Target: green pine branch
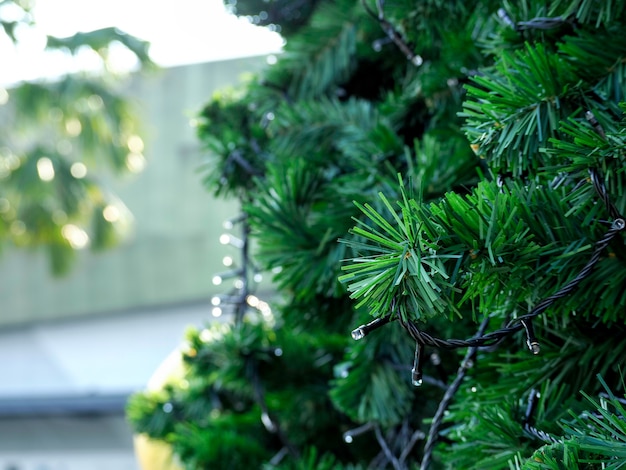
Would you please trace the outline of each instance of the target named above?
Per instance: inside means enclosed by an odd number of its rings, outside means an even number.
[[[281,62],[283,73],[289,73],[289,83],[286,90],[291,99],[297,100],[332,95],[335,87],[348,79],[355,65],[357,24],[362,14],[354,7],[358,4],[353,0],[344,0],[337,4],[323,3],[318,6],[312,16],[309,27],[300,31],[288,39]],[[272,81],[272,73],[268,76]]]
[[[479,155],[486,158],[494,172],[512,173],[514,177],[519,177],[546,164],[540,152],[547,144],[549,139],[557,136],[559,122],[573,111],[569,102],[570,96],[578,91],[579,79],[569,64],[558,55],[540,43],[534,46],[529,44],[522,50],[511,53],[503,52],[493,71],[485,71],[484,75],[472,77],[475,85],[467,85],[468,96],[462,116],[466,118],[465,130]]]

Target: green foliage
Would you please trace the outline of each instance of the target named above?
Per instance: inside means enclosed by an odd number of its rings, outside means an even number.
[[[530,164],[536,168],[544,164],[539,150],[545,146],[549,138],[556,136],[559,122],[573,111],[567,100],[569,94],[575,94],[579,79],[568,63],[555,53],[548,51],[541,43],[534,46],[527,44],[524,50],[503,53],[493,72],[488,72],[473,79],[477,86],[467,85],[469,99],[464,105],[464,116],[468,117],[466,130],[471,141],[478,146],[477,152],[494,160],[490,164],[497,172],[509,172],[519,177],[529,170]]]
[[[212,188],[216,195],[235,193],[242,191],[250,190],[253,184],[252,176],[263,175],[266,154],[260,150],[267,140],[264,128],[265,124],[256,122],[257,115],[254,108],[238,101],[242,98],[233,90],[224,90],[214,96],[213,100],[202,110],[197,120],[197,132],[204,136],[203,144],[208,151],[221,157],[217,162],[217,169],[215,161],[208,162],[203,169],[208,171],[205,175],[203,182],[208,187]]]
[[[15,32],[20,26],[28,25],[32,25],[33,21],[31,11],[33,4],[33,2],[29,0],[2,0],[0,3],[0,32],[7,36],[10,41],[14,42],[17,40]]]
[[[259,438],[263,431],[260,421],[260,412],[242,415],[213,415],[209,427],[200,427],[190,423],[184,423],[177,427],[172,441],[173,447],[185,464],[185,468],[197,470],[210,468],[215,470],[238,468],[254,468],[259,462],[269,457],[269,450]]]
[[[291,39],[287,44],[282,59],[284,68],[283,73],[289,73],[289,85],[286,90],[288,95],[296,99],[314,98],[327,93],[337,85],[345,81],[353,70],[355,62],[357,27],[355,23],[363,14],[362,10],[357,9],[358,3],[353,0],[343,0],[336,3],[320,3],[307,28]]]
[[[564,429],[570,438],[565,444],[574,453],[580,456],[580,462],[599,464],[608,469],[617,469],[626,467],[626,412],[623,399],[619,400],[607,387],[606,383],[603,384],[609,398],[597,400],[584,394],[592,408],[591,412],[577,416],[572,424],[565,424]]]
[[[47,37],[46,49],[74,54],[87,48],[99,54],[102,60],[103,70],[97,74],[74,74],[13,84],[6,90],[0,86],[0,174],[0,243],[29,248],[43,247],[48,251],[52,272],[59,274],[68,271],[77,250],[89,245],[96,250],[113,246],[127,233],[131,220],[128,210],[95,176],[113,170],[117,175],[132,169],[132,158],[144,159],[140,154],[143,146],[133,104],[121,90],[121,80],[109,70],[109,53],[111,44],[121,44],[134,54],[140,65],[150,66],[151,62],[147,54],[148,44],[112,27],[79,34],[65,38]],[[14,30],[37,27],[30,12],[31,2],[7,1],[0,2],[0,28],[12,42],[17,42]]]
[[[246,209],[253,218],[253,227],[256,231],[265,233],[259,244],[259,259],[268,267],[281,267],[281,272],[274,278],[279,285],[291,288],[296,298],[302,300],[309,300],[313,295],[322,294],[332,296],[337,290],[336,274],[338,262],[343,258],[343,251],[333,243],[341,233],[340,229],[329,226],[329,220],[325,215],[330,211],[323,187],[325,178],[321,173],[308,168],[304,162],[297,161],[287,168],[274,167],[267,175],[263,183],[271,187],[272,191],[264,194]],[[287,244],[293,247],[288,252],[279,247]]]
[[[625,192],[623,186],[623,176],[626,159],[624,152],[626,141],[626,128],[621,114],[616,115],[615,110],[594,110],[592,112],[602,127],[604,135],[600,134],[588,120],[581,117],[569,119],[560,126],[566,139],[551,141],[555,149],[547,150],[555,165],[548,170],[563,172],[581,179],[587,177],[589,168],[599,168],[604,183],[611,196],[611,200],[621,214],[626,210]],[[574,189],[566,198],[571,206],[570,213],[584,214],[587,223],[595,218],[603,216],[605,208],[593,205],[594,193],[593,185],[587,184]]]
[[[624,144],[624,1],[410,1],[342,2],[299,2],[292,7],[302,15],[291,23],[284,2],[245,2],[236,9],[285,26],[287,45],[279,61],[237,90],[217,96],[202,111],[197,135],[210,152],[205,171],[207,188],[220,194],[235,194],[242,200],[259,262],[274,273],[281,304],[274,327],[248,326],[230,332],[210,346],[196,342],[187,380],[203,392],[181,394],[184,413],[168,441],[186,440],[185,462],[204,454],[202,430],[211,436],[211,406],[193,400],[214,389],[224,410],[251,417],[241,424],[243,435],[263,418],[262,402],[282,435],[256,437],[268,451],[252,464],[265,468],[417,468],[431,453],[420,441],[446,392],[454,395],[434,438],[431,469],[596,468],[622,465],[623,423],[617,399],[606,415],[584,401],[608,390],[623,393],[626,261],[622,232],[616,233],[606,247],[596,249],[614,220],[603,198],[609,197],[619,214],[626,212]],[[463,380],[454,382],[464,350],[423,348],[424,386],[413,388],[410,378],[416,343],[402,326],[411,321],[420,334],[440,340],[474,337],[477,319],[488,318],[490,333],[545,304],[545,299],[553,299],[534,321],[540,354],[530,354],[522,334],[509,334],[494,346],[478,348],[474,360],[462,367]],[[392,322],[357,342],[350,340],[348,331],[369,320],[390,317]],[[133,420],[140,431],[152,427],[141,413],[161,414],[157,406],[144,406]],[[541,392],[534,414],[525,415],[532,388]],[[605,185],[607,195],[598,195],[592,176]],[[240,449],[225,433],[224,445]],[[284,356],[271,356],[279,344]],[[263,386],[263,401],[254,387]]]
[[[373,224],[373,229],[361,221],[351,232],[363,237],[369,244],[352,240],[346,242],[360,255],[343,268],[347,273],[340,278],[347,283],[352,297],[361,299],[357,306],[367,306],[373,316],[381,316],[393,310],[404,319],[423,320],[442,314],[460,314],[460,309],[480,310],[485,313],[521,311],[545,297],[581,270],[587,260],[580,254],[592,252],[588,240],[597,238],[600,232],[592,233],[574,217],[566,217],[569,206],[563,202],[565,195],[558,187],[548,190],[536,185],[525,186],[515,183],[499,188],[494,182],[479,184],[470,195],[463,197],[455,193],[447,193],[441,202],[427,205],[405,195],[397,214],[385,197],[381,195],[388,211],[395,220],[393,225],[369,206],[360,206]],[[623,294],[616,288],[606,302],[596,306],[596,313],[605,315],[605,321],[614,321],[615,305],[612,301],[623,302]],[[568,315],[573,304],[579,308],[588,305],[589,300],[585,293],[575,293],[561,311],[561,315]],[[618,268],[613,274],[621,279],[619,269],[609,258],[606,269]],[[595,285],[604,278],[605,272],[598,272]],[[568,245],[561,244],[559,240],[568,240]]]
[[[579,0],[558,0],[553,2],[549,11],[549,15],[559,14],[564,17],[574,17],[581,23],[589,23],[597,27],[603,25],[608,25],[623,19],[625,8],[623,2],[612,0],[598,3]]]
[[[243,2],[238,2],[235,0],[226,0],[224,3],[229,10],[241,17],[245,17],[254,24],[261,26],[265,26],[272,31],[280,32],[283,36],[288,37],[292,35],[299,30],[306,24],[315,8],[317,1],[297,2],[293,2],[289,0],[250,0]]]
[[[271,328],[268,323],[247,321],[238,326],[217,323],[201,330],[188,330],[186,343],[182,351],[184,364],[182,377],[167,384],[162,391],[135,394],[128,403],[127,415],[135,430],[170,443],[189,469],[214,468],[256,468],[281,450],[273,422],[278,423],[294,445],[302,446],[308,443],[311,435],[321,435],[316,441],[321,450],[335,453],[341,434],[336,430],[337,416],[324,392],[332,372],[331,366],[341,355],[344,342],[332,336],[321,337]],[[226,458],[229,451],[242,456]],[[221,445],[208,445],[217,442]]]
[[[277,108],[275,120],[270,123],[268,131],[272,140],[271,144],[273,152],[279,156],[300,155],[313,164],[328,166],[327,156],[331,152],[337,152],[343,157],[334,163],[334,172],[347,172],[368,164],[377,164],[376,160],[401,151],[402,146],[385,116],[381,116],[375,106],[367,100],[351,99],[343,101],[335,98],[329,99],[321,98],[314,100],[302,100],[297,108],[283,104]]]
[[[165,439],[168,435],[174,431],[174,426],[169,413],[164,410],[169,410],[170,396],[172,388],[167,386],[164,390],[156,392],[148,392],[131,396],[127,405],[127,417],[134,425],[138,429],[149,434],[151,438],[160,439]]]
[[[117,42],[124,46],[137,57],[140,63],[146,64],[151,64],[151,60],[148,54],[148,43],[137,38],[129,35],[117,28],[109,27],[87,32],[80,32],[66,38],[48,37],[47,44],[47,48],[54,49],[67,50],[74,54],[80,49],[89,48],[100,54],[104,60],[106,60],[109,46],[113,42]]]
[[[568,447],[562,447],[558,445],[546,445],[539,448],[528,461],[521,464],[516,459],[516,466],[511,468],[519,469],[538,470],[574,470],[590,468],[586,466],[579,466],[579,456]]]
[[[268,464],[263,466],[263,470],[359,470],[363,467],[350,464],[344,465],[337,461],[335,457],[331,454],[324,454],[320,456],[316,448],[313,447],[308,450],[306,454],[295,461],[290,460],[282,464],[276,465]]]
[[[126,158],[129,152],[128,139],[135,135],[139,126],[133,113],[133,105],[118,89],[96,77],[87,77],[68,75],[56,81],[48,82],[25,83],[10,92],[17,104],[10,107],[6,120],[12,119],[13,132],[5,137],[14,148],[27,151],[34,146],[33,142],[48,147],[55,138],[63,138],[70,143],[66,151],[63,146],[66,161],[78,160],[83,161],[93,167],[109,167],[119,172],[126,169]],[[59,97],[63,97],[64,103],[59,103]],[[32,126],[32,122],[39,123],[37,127]]]
[[[573,417],[562,419],[560,423],[565,435],[558,442],[540,447],[524,462],[518,459],[516,468],[532,470],[548,469],[552,470],[588,468],[618,469],[626,467],[626,413],[623,402],[608,389],[604,381],[600,379],[605,391],[605,396],[597,400],[584,393],[586,400],[586,407],[576,414],[571,413]]]
[[[521,424],[511,420],[512,408],[506,405],[495,405],[484,407],[481,413],[477,415],[472,425],[475,437],[469,441],[466,439],[456,445],[454,454],[447,457],[447,464],[460,466],[470,469],[497,469],[506,468],[508,462],[515,457],[516,453],[529,448],[529,443],[523,442]]]
[[[407,363],[411,360],[412,348],[405,335],[396,329],[393,335],[372,338],[374,344],[366,344],[362,343],[351,349],[345,361],[335,366],[335,377],[330,396],[335,406],[358,423],[377,422],[387,426],[401,423],[410,412],[415,394],[407,385],[409,377],[404,370],[397,370],[390,365]]]
[[[367,241],[376,243],[375,248],[360,242],[351,242],[351,246],[356,250],[361,249],[375,252],[370,256],[364,254],[353,260],[355,264],[343,267],[349,273],[339,278],[343,281],[351,281],[348,288],[354,298],[364,298],[356,307],[367,305],[369,310],[376,316],[381,316],[395,308],[402,319],[407,319],[411,311],[416,319],[424,319],[444,312],[451,304],[445,297],[452,286],[448,281],[450,277],[443,261],[449,256],[443,255],[434,256],[437,248],[423,235],[431,227],[423,227],[416,218],[411,217],[411,209],[408,198],[403,192],[404,201],[401,207],[402,214],[398,216],[382,193],[381,198],[395,220],[394,226],[368,205],[359,207],[372,221],[376,227],[371,229],[362,221],[364,228],[358,226],[352,229],[352,233],[364,237]],[[459,259],[461,255],[453,256],[449,259]]]

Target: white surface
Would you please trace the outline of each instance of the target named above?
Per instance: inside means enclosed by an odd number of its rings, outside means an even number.
[[[56,417],[0,419],[0,470],[137,470],[138,466],[135,458],[131,431],[123,416],[94,416],[92,417]]]
[[[14,453],[14,454],[0,454],[0,470],[138,470],[138,465],[132,452],[126,451],[103,451],[99,452],[81,452],[70,454],[56,452],[50,453],[45,453],[35,452],[28,455]]]
[[[100,62],[94,54],[81,54],[77,61],[61,54],[43,53],[46,34],[62,37],[69,36],[81,31],[87,31],[114,26],[151,43],[150,56],[160,66],[170,66],[268,54],[280,51],[284,42],[278,34],[254,25],[227,12],[221,0],[179,0],[175,2],[156,2],[152,0],[37,0],[34,12],[37,29],[19,31],[20,47],[14,50],[7,38],[0,37],[0,55],[3,59],[0,83],[9,84],[21,80],[30,80],[43,76],[57,76],[67,70],[88,69],[97,68]],[[120,48],[115,61],[122,69],[135,62]]]
[[[0,397],[31,396],[84,393],[108,394],[130,392],[144,388],[151,374],[170,352],[180,345],[187,327],[192,325],[201,326],[210,318],[210,302],[206,303],[131,312],[112,316],[38,325],[0,331]]]

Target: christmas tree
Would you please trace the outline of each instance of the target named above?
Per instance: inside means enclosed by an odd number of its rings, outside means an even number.
[[[219,195],[234,195],[242,201],[239,283],[229,297],[237,313],[232,322],[189,332],[183,352],[185,379],[156,392],[134,395],[127,411],[136,430],[170,443],[186,469],[348,469],[536,469],[621,468],[626,465],[626,406],[623,375],[626,294],[625,185],[626,1],[392,1],[305,1],[240,2],[230,8],[285,35],[285,50],[275,63],[238,90],[224,91],[201,110],[198,135],[212,156],[206,167],[205,185]],[[273,272],[278,295],[267,304],[254,294],[254,264]]]

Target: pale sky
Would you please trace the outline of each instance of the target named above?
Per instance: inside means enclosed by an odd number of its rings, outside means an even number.
[[[278,52],[283,44],[280,36],[265,29],[251,25],[247,21],[228,14],[221,0],[178,0],[174,1],[156,0],[37,0],[34,13],[36,22],[43,33],[62,37],[71,35],[79,31],[88,31],[105,27],[115,26],[131,34],[151,42],[150,56],[158,64],[165,67],[169,66]],[[23,79],[31,79],[44,74],[55,73],[64,68],[78,67],[75,60],[70,65],[65,58],[42,53],[43,37],[41,33],[27,32],[22,35],[23,43],[18,50],[10,50],[4,42],[0,41],[0,55],[2,62],[0,73],[0,83],[8,83]],[[88,65],[90,58],[86,56],[81,62]],[[124,64],[124,56],[120,53],[120,64]]]

